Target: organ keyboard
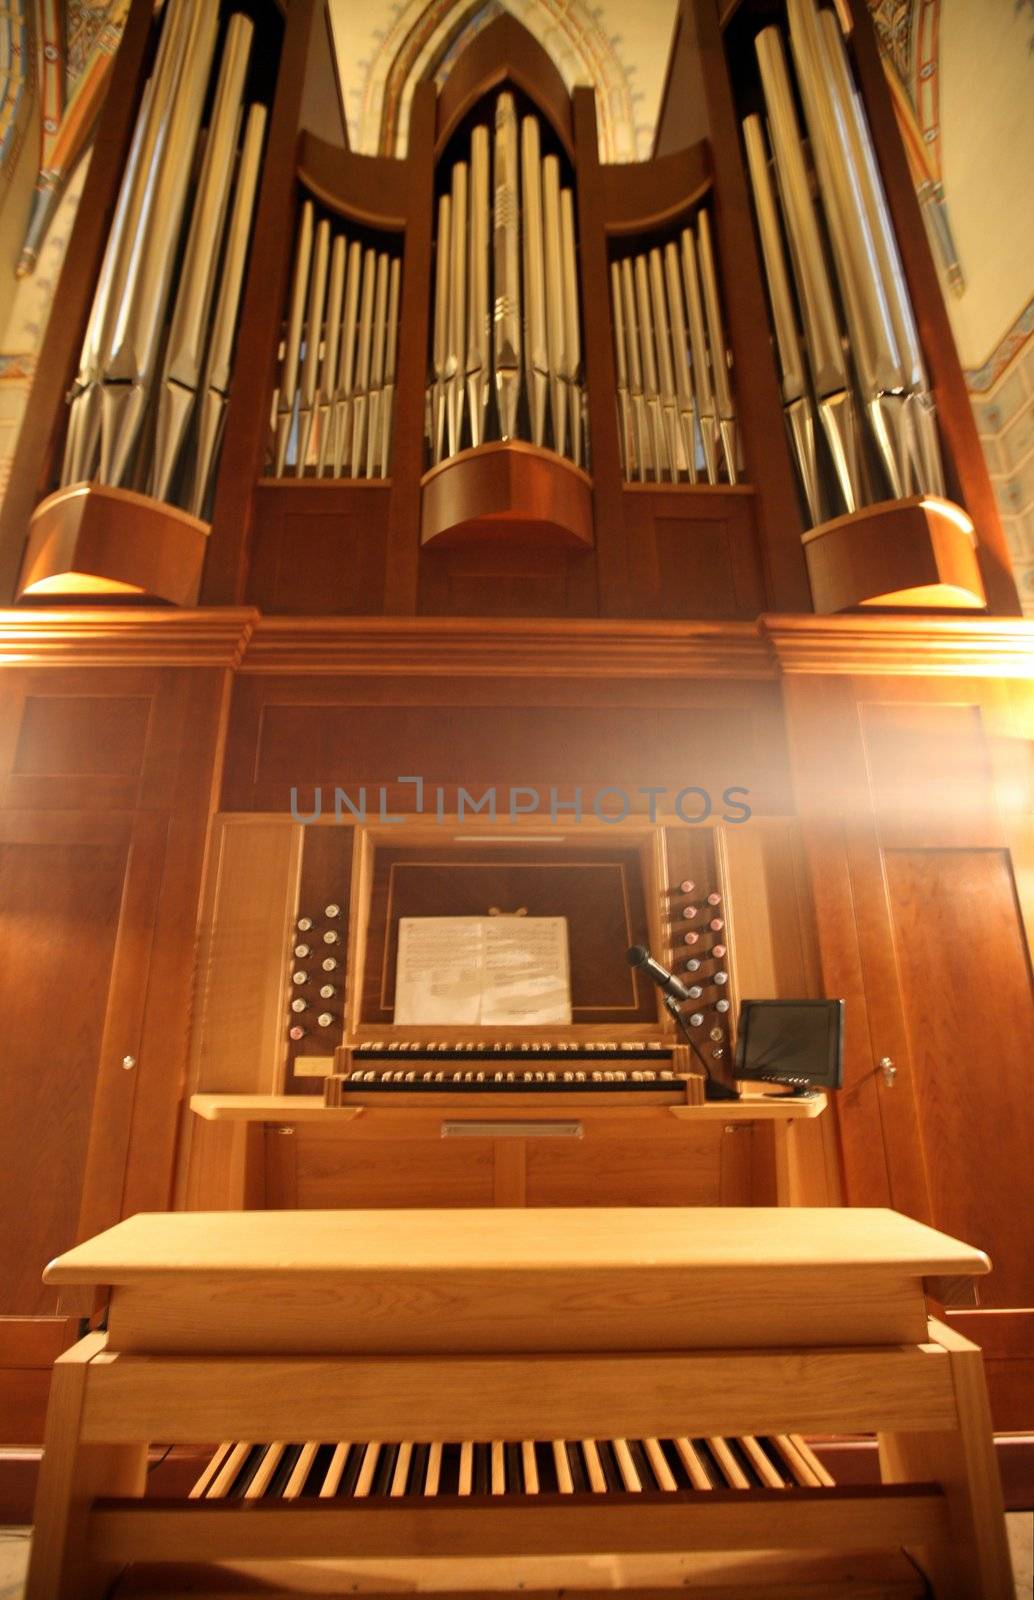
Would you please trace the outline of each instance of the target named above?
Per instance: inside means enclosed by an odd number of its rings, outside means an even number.
[[[654,1491],[675,1495],[719,1490],[784,1489],[832,1486],[834,1480],[800,1435],[748,1436],[706,1438],[518,1441],[277,1443],[261,1444],[227,1442],[219,1446],[189,1494],[193,1500],[290,1501],[301,1499],[428,1499],[451,1495],[535,1496],[584,1494],[633,1495]]]
[[[691,1071],[687,1046],[662,1041],[513,1039],[479,1040],[457,1038],[437,1040],[377,1040],[343,1046],[336,1054],[335,1071],[326,1083],[327,1105],[359,1104],[369,1094],[403,1093],[413,1100],[421,1094],[490,1094],[494,1097],[542,1094],[552,1097],[617,1094],[632,1103],[661,1105],[696,1104],[703,1102],[703,1078]]]
[[[656,1598],[669,1589],[715,1595],[918,1596],[924,1574],[937,1600],[1010,1600],[1012,1589],[980,1351],[926,1315],[924,1285],[988,1270],[981,1253],[889,1211],[662,1209],[614,1210],[246,1213],[138,1215],[68,1253],[46,1269],[49,1283],[102,1285],[110,1292],[108,1332],[90,1334],[55,1363],[26,1600],[99,1600],[119,1573],[119,1594],[457,1593],[592,1596],[624,1586]],[[876,1490],[833,1486],[801,1435],[876,1432],[884,1481]],[[206,1434],[224,1439],[189,1498],[175,1501],[146,1495],[148,1445],[199,1442]]]

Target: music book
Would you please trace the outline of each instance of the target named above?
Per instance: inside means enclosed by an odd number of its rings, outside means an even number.
[[[395,1024],[490,1025],[570,1024],[571,1011],[567,918],[499,916],[483,917],[400,918],[394,1016]]]

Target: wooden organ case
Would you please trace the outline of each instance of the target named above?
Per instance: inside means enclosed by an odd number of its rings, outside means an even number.
[[[4,1084],[4,1206],[21,1211],[41,1169],[60,1175],[1,1248],[0,1393],[10,1443],[36,1441],[50,1364],[88,1303],[39,1282],[44,1262],[125,1215],[174,1207],[839,1203],[894,1207],[986,1250],[995,1265],[980,1305],[945,1314],[987,1348],[996,1422],[1021,1429],[1034,1417],[1030,1271],[1013,1218],[1029,1174],[1032,648],[864,1],[817,9],[807,0],[681,0],[652,159],[624,166],[601,161],[594,91],[574,88],[514,16],[499,16],[411,93],[404,156],[349,149],[321,1],[133,0],[0,518],[4,698],[0,707],[0,914],[15,923],[0,1001],[13,1021]],[[396,1029],[388,991],[398,914],[426,915],[440,914],[566,914],[577,959],[572,1025],[509,1036]],[[713,1071],[727,1077],[738,999],[829,995],[846,999],[845,1089],[836,1103],[709,1102],[656,997],[632,986],[623,947],[641,941],[703,991],[693,1034]],[[497,1131],[505,1124],[574,1124],[582,1134]],[[320,970],[294,953],[319,935]],[[495,1126],[441,1137],[445,1122]],[[497,816],[472,808],[491,789]]]

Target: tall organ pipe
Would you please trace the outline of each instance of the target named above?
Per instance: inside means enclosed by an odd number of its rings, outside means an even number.
[[[259,104],[249,109],[240,161],[200,397],[194,471],[189,508],[196,516],[202,517],[208,496],[211,477],[219,446],[230,384],[233,352],[266,125],[266,110]]]
[[[158,360],[171,281],[218,26],[217,0],[196,0],[187,21],[179,78],[167,107],[166,136],[146,178],[150,205],[142,208],[140,231],[136,236],[107,361],[103,389],[101,467],[101,481],[116,485],[127,481]]]
[[[489,141],[487,127],[475,127],[471,136],[468,298],[465,376],[471,443],[475,447],[483,442],[490,387],[489,380]]]
[[[738,436],[735,407],[729,375],[728,358],[718,285],[718,278],[708,212],[701,208],[697,222],[697,244],[708,333],[719,430],[729,483],[734,484],[738,481]]]
[[[801,358],[800,342],[778,220],[775,197],[770,182],[768,159],[760,120],[755,114],[744,121],[743,130],[771,307],[787,428],[812,523],[821,522],[822,512],[814,434],[815,422]]]
[[[755,45],[769,121],[777,178],[803,319],[805,340],[819,413],[844,507],[849,513],[858,509],[864,497],[855,409],[830,283],[827,274],[780,34],[771,26],[757,35]]]
[[[468,195],[468,164],[462,161],[455,164],[452,171],[452,191],[451,222],[452,235],[446,373],[446,409],[449,456],[456,454],[461,446],[465,382],[467,249]]]
[[[306,201],[302,208],[299,232],[297,237],[286,335],[278,395],[275,446],[275,476],[283,476],[293,420],[298,383],[298,365],[311,257],[314,226],[314,208],[311,201]]]
[[[695,240],[692,229],[684,228],[680,237],[683,280],[689,319],[693,377],[698,419],[708,482],[715,485],[718,481],[718,428],[708,355]]]
[[[159,392],[152,493],[161,500],[167,496],[201,380],[205,344],[228,205],[241,117],[241,105],[254,28],[251,20],[241,15],[232,16],[227,32],[201,171],[164,358],[162,383]]]
[[[493,354],[500,436],[505,441],[517,436],[521,364],[521,312],[517,121],[513,95],[502,93],[496,106],[494,156],[494,214],[493,255],[494,289],[493,323],[494,329]]]
[[[434,376],[431,425],[432,433],[431,442],[433,459],[436,465],[444,458],[449,325],[451,248],[452,244],[451,209],[451,195],[445,194],[439,199],[436,250],[436,273],[433,345]]]
[[[543,252],[542,169],[538,120],[530,115],[523,119],[521,129],[525,318],[526,335],[525,364],[531,422],[532,441],[538,446],[544,445],[548,386],[545,270]]]

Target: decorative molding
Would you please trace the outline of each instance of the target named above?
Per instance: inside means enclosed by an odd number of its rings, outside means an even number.
[[[847,615],[838,617],[766,616],[759,619],[759,630],[767,642],[781,674],[924,677],[938,676],[1034,678],[1034,620],[912,616]]]
[[[691,677],[770,679],[775,676],[769,652],[750,623],[505,619],[428,618],[305,619],[263,617],[249,641],[241,670],[245,673],[302,673],[566,678],[570,677],[675,679]]]
[[[129,606],[0,609],[0,666],[119,666],[224,667],[249,675],[353,675],[534,678],[771,680],[799,674],[1034,678],[1034,620],[907,615],[766,615],[756,622],[712,622],[380,617],[358,618],[264,617],[254,608],[178,609]]]
[[[0,666],[52,666],[84,668],[114,666],[239,667],[259,614],[254,609],[181,609],[126,606],[102,607],[25,608],[0,610]]]

